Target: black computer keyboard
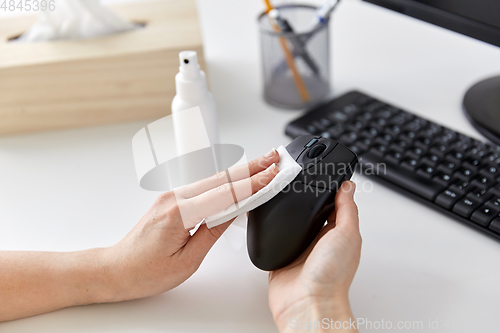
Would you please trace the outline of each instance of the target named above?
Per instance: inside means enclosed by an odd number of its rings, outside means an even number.
[[[346,94],[320,107],[289,124],[286,128],[286,134],[293,138],[307,133],[334,139],[350,147],[360,157],[360,166],[377,176],[379,180],[439,210],[500,239],[500,147],[479,141],[395,107],[357,91]]]

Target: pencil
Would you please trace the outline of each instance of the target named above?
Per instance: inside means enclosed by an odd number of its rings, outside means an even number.
[[[304,102],[309,102],[310,98],[308,91],[295,65],[294,58],[288,47],[286,39],[281,35],[279,38],[282,50],[283,50],[286,62],[292,73],[293,78],[300,96]],[[281,30],[275,22],[269,17],[270,24],[275,32],[279,33]],[[266,8],[266,13],[273,9],[273,7],[270,2],[270,0],[264,0]]]

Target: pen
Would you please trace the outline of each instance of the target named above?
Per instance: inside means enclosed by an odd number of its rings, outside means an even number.
[[[306,102],[310,102],[310,96],[302,78],[299,73],[295,64],[293,55],[289,49],[286,40],[283,36],[279,36],[280,44],[284,54],[285,60],[292,73],[292,76],[297,88],[299,94],[302,100]],[[269,0],[264,0],[266,7],[266,13],[269,13],[273,8]],[[278,33],[282,31],[269,17],[271,25],[274,31]]]
[[[317,9],[317,11],[316,16],[311,24],[310,32],[311,31],[313,31],[321,26],[326,23],[326,22],[329,18],[331,14],[340,1],[341,0],[327,0],[324,4]]]
[[[298,36],[294,34],[294,30],[293,29],[288,22],[288,21],[281,17],[277,9],[273,9],[267,14],[274,20],[283,33],[284,32],[290,33],[289,39],[297,52],[298,55],[302,57],[306,64],[308,65],[315,75],[319,75],[319,70],[313,59],[312,59],[307,52],[306,47],[302,40]]]

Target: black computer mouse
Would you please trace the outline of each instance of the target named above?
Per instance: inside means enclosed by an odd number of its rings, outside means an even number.
[[[343,182],[350,179],[358,162],[356,154],[343,145],[333,140],[319,136],[305,135],[297,138],[286,147],[291,156],[302,166],[302,171],[287,187],[266,203],[249,212],[247,234],[247,245],[250,258],[254,265],[263,270],[270,271],[282,268],[294,261],[311,243],[324,225],[327,218],[334,209],[334,201],[337,191]]]

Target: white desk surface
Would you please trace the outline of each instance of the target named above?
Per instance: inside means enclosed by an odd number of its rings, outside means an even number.
[[[357,317],[373,321],[424,321],[422,330],[398,330],[421,332],[498,332],[498,311],[500,303],[500,243],[375,182],[370,192],[369,178],[357,177],[359,191],[356,195],[360,213],[362,235],[364,240],[361,263],[351,290],[352,308]],[[132,228],[152,203],[158,193],[141,190],[137,182],[131,152],[131,137],[149,121],[134,123],[0,138],[0,250],[66,251],[113,245]],[[446,30],[364,3],[345,0],[335,13],[332,32],[334,94],[338,95],[356,88],[472,136],[480,137],[461,113],[461,99],[468,86],[480,79],[500,73],[500,49]],[[83,306],[0,324],[1,332],[276,332],[267,301],[267,274],[253,267],[245,250],[235,252],[226,239],[221,239],[210,252],[198,272],[180,287],[158,296],[120,303]],[[210,85],[218,103],[222,141],[242,145],[250,159],[290,141],[284,134],[285,124],[301,113],[294,111],[279,110],[265,104],[261,97],[261,72],[256,17],[263,7],[260,1],[200,0],[199,7]],[[428,320],[439,321],[439,330],[428,328]]]

